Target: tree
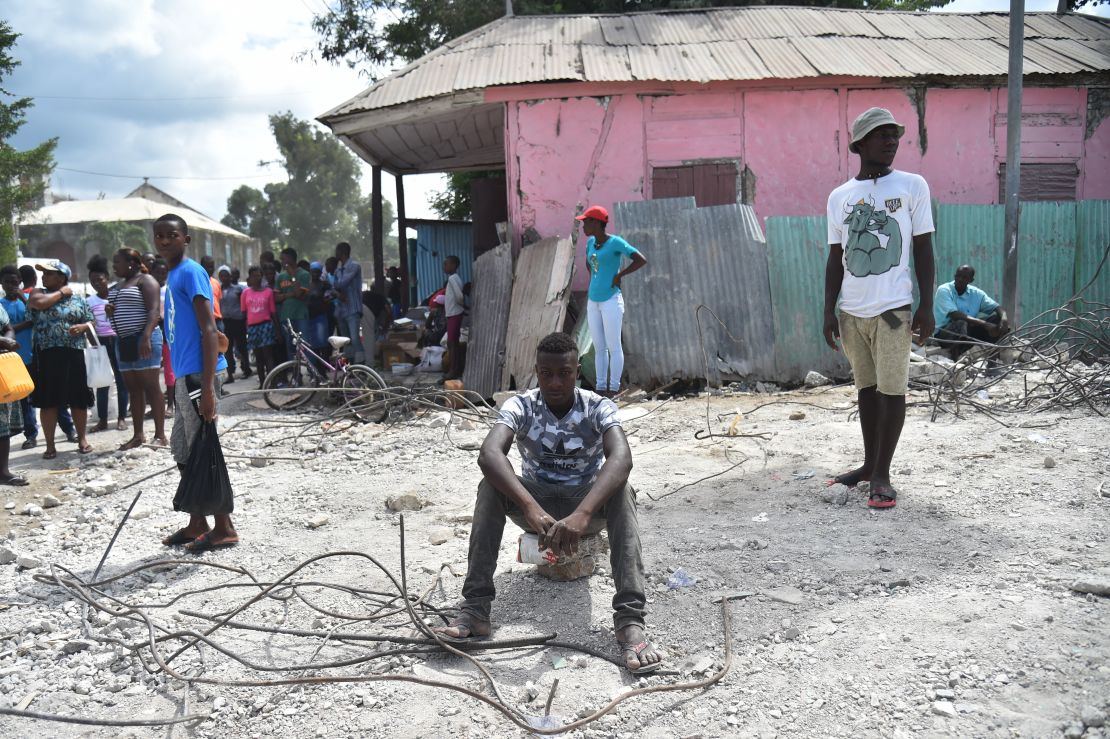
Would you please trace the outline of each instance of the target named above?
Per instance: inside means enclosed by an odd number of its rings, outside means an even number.
[[[322,260],[334,253],[335,244],[343,240],[351,244],[353,257],[359,261],[372,261],[371,197],[362,195],[359,183],[360,163],[332,134],[317,128],[312,122],[297,119],[290,113],[270,115],[270,127],[281,154],[280,162],[287,172],[287,182],[265,184],[262,191],[247,185],[238,186],[227,199],[227,213],[220,222],[260,239],[267,248],[273,240],[280,245],[293,247],[305,258]],[[383,199],[383,247],[387,264],[397,262],[396,238],[391,234],[394,219],[392,203]]]
[[[223,224],[259,239],[263,247],[269,249],[272,241],[279,240],[282,235],[279,221],[272,205],[272,199],[265,193],[247,185],[242,185],[231,193],[227,201],[227,214],[220,220]],[[266,186],[271,193],[282,187],[278,182]]]
[[[141,252],[150,251],[150,238],[146,230],[136,224],[117,221],[113,222],[95,222],[88,225],[85,231],[83,239],[85,244],[96,243],[98,253],[108,258],[121,248],[126,247],[135,249]]]
[[[0,86],[0,264],[15,264],[17,255],[17,245],[14,226],[20,216],[35,209],[34,203],[44,192],[54,165],[53,155],[57,142],[57,138],[52,138],[27,151],[17,151],[9,142],[25,122],[26,113],[34,103],[29,97],[5,102],[12,95]],[[19,36],[7,22],[0,20],[0,84],[21,63],[9,54]]]

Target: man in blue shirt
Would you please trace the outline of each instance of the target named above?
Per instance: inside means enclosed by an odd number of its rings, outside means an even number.
[[[155,246],[169,267],[163,321],[172,366],[177,379],[175,387],[177,411],[171,435],[171,450],[180,470],[184,470],[193,443],[198,438],[202,423],[215,421],[220,390],[218,374],[226,370],[226,361],[219,348],[212,301],[212,284],[205,269],[184,255],[190,240],[187,225],[181,217],[168,213],[155,221],[153,228]],[[195,553],[236,545],[239,540],[228,510],[185,511],[190,514],[189,524],[162,540],[168,546],[184,545],[187,550]],[[214,516],[213,528],[208,527],[206,515]]]
[[[957,269],[953,281],[941,285],[937,290],[934,302],[934,316],[937,328],[934,335],[937,343],[948,348],[952,359],[956,359],[976,342],[994,344],[1009,331],[1007,318],[1000,305],[982,290],[972,285],[975,275],[974,267],[964,264]]]
[[[336,269],[334,287],[338,294],[336,317],[340,333],[352,340],[343,351],[352,361],[360,363],[367,360],[359,331],[362,319],[362,272],[360,264],[351,258],[351,248],[348,242],[339,242],[336,247],[335,255],[338,265]],[[373,363],[374,358],[370,357],[368,362]]]

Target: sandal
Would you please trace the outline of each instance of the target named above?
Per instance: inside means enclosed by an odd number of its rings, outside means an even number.
[[[47,460],[51,460],[57,458],[57,453],[56,449],[48,449],[42,454],[42,459]]]
[[[9,477],[0,479],[0,485],[6,486],[21,487],[29,485],[29,481],[24,477],[17,475],[13,475]]]
[[[658,671],[662,666],[662,660],[652,663],[644,665],[641,659],[641,654],[651,646],[646,640],[635,644],[618,640],[618,645],[622,653],[622,658],[626,653],[631,652],[637,659],[641,661],[641,666],[634,669],[628,668],[626,664],[625,668],[635,675],[640,675],[649,674]]]
[[[196,538],[186,533],[186,529],[183,527],[161,541],[164,546],[181,546],[193,542]]]
[[[897,493],[891,486],[882,486],[871,491],[867,502],[868,508],[881,509],[892,508],[896,506],[896,499]]]
[[[210,540],[211,530],[196,538],[191,542],[185,545],[186,551],[197,554],[218,549],[234,547],[239,543],[238,540],[215,543]]]
[[[85,455],[93,452],[93,448],[90,444],[86,444],[78,447],[78,452],[83,455]]]

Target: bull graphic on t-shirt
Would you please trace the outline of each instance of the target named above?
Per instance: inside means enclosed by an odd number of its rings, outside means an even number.
[[[844,246],[846,267],[853,276],[861,278],[872,275],[880,275],[900,264],[902,252],[902,239],[899,223],[884,210],[875,210],[874,201],[866,202],[861,198],[849,211],[844,223],[848,225],[849,234]]]

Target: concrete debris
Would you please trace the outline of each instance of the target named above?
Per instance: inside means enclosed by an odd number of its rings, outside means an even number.
[[[807,388],[814,388],[826,385],[831,384],[831,380],[820,373],[812,370],[805,375],[804,384]]]
[[[772,600],[792,605],[799,605],[804,601],[805,597],[801,591],[793,587],[787,586],[763,591],[763,594]]]
[[[1107,723],[1107,713],[1093,705],[1086,705],[1081,709],[1080,718],[1083,724],[1088,727],[1101,728]]]
[[[16,562],[18,556],[16,552],[9,547],[5,546],[0,547],[0,564],[10,564]]]
[[[446,543],[454,537],[453,530],[447,527],[442,526],[432,527],[428,535],[429,542],[433,545],[441,545]]]
[[[24,515],[32,517],[41,517],[45,514],[41,506],[33,504],[27,504],[21,512]]]
[[[61,501],[55,496],[51,494],[46,494],[43,498],[42,507],[47,509],[57,507],[61,505]]]
[[[329,518],[326,514],[320,513],[312,516],[305,521],[305,527],[312,529],[317,529],[325,525],[329,522]]]
[[[1043,461],[1043,467],[1050,469],[1056,467],[1056,462],[1052,456],[1046,456]]]
[[[1110,578],[1105,578],[1087,575],[1079,578],[1073,581],[1069,586],[1072,591],[1083,593],[1087,593],[1104,596],[1110,596]]]
[[[387,498],[386,502],[386,506],[391,512],[414,511],[419,511],[424,507],[424,503],[415,495],[411,494],[403,494],[403,495]]]
[[[17,567],[21,569],[35,569],[42,566],[41,560],[35,557],[27,555],[22,555],[17,557],[16,562]]]
[[[93,497],[101,497],[114,492],[117,488],[117,484],[109,475],[104,477],[92,480],[84,484],[83,492],[86,496]]]
[[[789,414],[789,420],[796,421],[804,420],[806,417],[806,413],[803,411],[795,411]]]
[[[94,642],[82,639],[77,639],[66,642],[62,647],[61,650],[64,654],[69,655],[84,651],[90,648],[94,645]]]
[[[931,710],[933,714],[947,718],[957,718],[958,714],[953,703],[946,701],[934,701],[931,707]]]
[[[821,493],[821,498],[825,503],[842,506],[847,503],[849,496],[849,489],[843,485],[837,484],[824,489]]]

